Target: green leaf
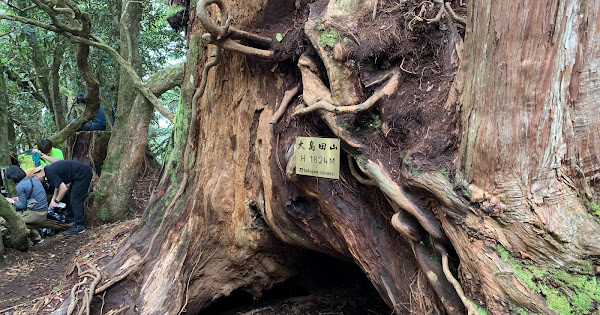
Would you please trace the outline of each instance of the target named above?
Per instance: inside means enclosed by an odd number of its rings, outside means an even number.
[[[93,252],[91,252],[89,253],[82,258],[85,259],[95,255],[95,253]]]
[[[283,37],[284,36],[280,33],[277,33],[276,36],[277,41],[280,42],[282,41]]]

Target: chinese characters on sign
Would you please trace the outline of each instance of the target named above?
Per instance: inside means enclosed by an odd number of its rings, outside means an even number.
[[[324,138],[302,137],[296,137],[296,174],[322,177],[335,179],[339,179],[340,155],[340,140],[337,138]]]

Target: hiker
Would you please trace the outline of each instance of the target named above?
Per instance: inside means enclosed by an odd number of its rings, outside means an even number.
[[[44,167],[54,162],[65,159],[63,153],[59,148],[54,148],[51,140],[47,139],[42,139],[38,141],[37,149],[30,150],[32,154],[40,154],[40,166]],[[52,195],[55,187],[46,179],[42,179],[42,184],[47,194]]]
[[[6,177],[16,183],[17,197],[5,199],[16,208],[23,221],[27,224],[32,224],[39,223],[46,219],[47,214],[48,204],[45,191],[39,179],[29,177],[36,172],[40,171],[42,167],[31,168],[24,172],[19,166],[14,165],[7,168],[5,173]],[[31,229],[34,238],[34,242],[41,242],[42,239],[37,230]]]
[[[38,149],[33,149],[31,153],[39,153],[41,157],[41,165],[43,167],[59,160],[64,160],[64,156],[63,152],[59,149],[54,147],[52,141],[48,139],[40,139],[37,144]]]
[[[87,196],[93,173],[91,167],[84,163],[73,160],[61,160],[52,163],[33,175],[42,180],[45,176],[50,183],[56,187],[50,204],[50,208],[56,208],[69,191],[70,201],[68,205],[67,213],[67,223],[73,223],[72,228],[62,234],[69,236],[85,232],[84,221],[84,203]]]
[[[78,131],[85,131],[106,130],[106,117],[104,111],[103,106],[101,105],[97,114],[92,121],[88,122],[81,127]],[[79,92],[76,94],[75,105],[72,110],[76,113],[70,121],[74,120],[77,117],[81,116],[82,112],[77,105],[82,104],[85,106],[85,92]]]

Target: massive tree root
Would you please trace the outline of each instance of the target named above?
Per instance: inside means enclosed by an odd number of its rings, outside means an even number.
[[[357,171],[349,160],[352,173],[360,182],[377,186],[386,195],[392,206],[398,212],[391,220],[392,224],[410,243],[417,260],[448,312],[452,313],[459,312],[465,307],[471,310],[471,305],[467,303],[459,284],[450,273],[447,261],[448,255],[442,244],[446,245],[450,244],[434,214],[417,206],[398,184],[387,175],[382,165],[369,160],[365,163],[358,162],[358,166],[368,178],[364,179]],[[362,151],[363,145],[348,131],[339,126],[337,115],[346,114],[355,114],[369,110],[380,100],[395,93],[400,82],[399,71],[394,71],[383,77],[388,79],[384,85],[365,101],[357,105],[355,93],[353,92],[351,78],[343,73],[350,73],[318,44],[318,34],[313,31],[316,22],[313,17],[306,24],[306,32],[316,48],[329,74],[330,88],[324,84],[317,66],[310,56],[304,54],[300,57],[298,63],[302,77],[303,92],[302,97],[307,107],[295,109],[292,117],[316,112],[334,134],[355,150]],[[209,33],[203,35],[203,39],[223,49],[231,50],[266,60],[282,60],[275,57],[274,51],[255,48],[240,44],[229,38],[232,33],[241,33],[231,27],[226,7],[220,0],[199,1],[197,8],[197,15]],[[299,91],[297,87],[287,92],[279,108],[270,121],[270,137],[273,138],[273,125],[279,120],[291,99]],[[218,5],[221,15],[221,26],[217,28],[206,13],[206,7],[211,4]],[[287,178],[294,181],[292,174],[294,166],[293,146],[286,155],[287,162],[286,167]],[[433,238],[434,242],[427,246],[423,246],[428,242],[427,238],[422,236],[422,231]],[[434,247],[439,249],[441,257],[432,253]],[[442,3],[439,15],[445,10]],[[394,300],[394,296],[389,296],[390,301]],[[246,34],[246,39],[254,36]],[[269,41],[260,39],[263,44]],[[330,86],[335,92],[331,93]]]
[[[274,128],[302,87],[302,100],[308,107],[295,109],[289,119],[313,113],[317,114],[332,133],[343,141],[347,154],[351,177],[362,184],[376,187],[388,201],[395,214],[386,218],[394,235],[400,234],[410,246],[414,257],[433,290],[449,313],[456,313],[473,310],[455,277],[448,261],[452,244],[437,213],[414,198],[407,189],[418,185],[406,186],[406,182],[412,183],[410,173],[403,173],[401,177],[393,178],[380,162],[368,155],[367,145],[361,142],[359,137],[339,123],[339,117],[356,115],[371,111],[396,93],[401,85],[402,65],[395,65],[368,86],[381,85],[370,97],[360,97],[358,80],[340,58],[345,54],[337,55],[319,44],[320,34],[316,31],[317,19],[334,24],[328,15],[310,17],[306,24],[305,32],[317,52],[317,57],[306,52],[299,57],[298,64],[302,84],[294,84],[293,88],[286,92],[278,108],[268,119],[269,128],[268,137],[272,143],[276,137]],[[216,46],[215,59],[205,65],[200,84],[192,98],[189,128],[186,138],[182,168],[184,172],[178,187],[162,214],[161,223],[153,235],[144,255],[131,261],[122,273],[95,290],[97,294],[130,275],[149,259],[157,238],[167,219],[165,214],[175,211],[175,206],[186,189],[190,190],[190,168],[197,125],[198,104],[206,88],[208,70],[217,63],[224,49],[270,61],[284,60],[289,56],[276,54],[269,39],[233,28],[225,6],[221,0],[198,1],[196,14],[208,33],[202,36],[206,43]],[[399,314],[404,310],[395,281],[405,280],[386,278],[385,270],[380,273],[366,265],[370,262],[360,257],[360,250],[370,250],[358,247],[351,247],[355,231],[349,228],[350,222],[327,222],[327,215],[334,217],[340,213],[324,213],[323,226],[313,227],[316,231],[335,230],[336,239],[325,245],[283,229],[286,224],[293,227],[295,219],[305,223],[317,216],[298,202],[300,218],[273,218],[271,213],[264,209],[263,217],[279,238],[289,243],[329,253],[337,257],[351,257],[365,269],[384,300]],[[212,256],[200,253],[186,259],[196,259],[181,289],[185,291],[185,300],[178,304],[180,310],[186,309],[188,288],[193,288],[196,269],[201,269]],[[286,143],[290,147],[285,155],[286,165],[279,165],[279,170],[286,173],[286,178],[302,191],[306,191],[306,180],[294,176],[294,146]],[[206,11],[210,4],[217,4],[221,17],[220,26],[213,24]],[[440,198],[440,203],[456,203],[464,206],[465,202],[453,194],[450,198],[440,191],[432,196]],[[328,201],[313,190],[309,197],[317,200],[320,205],[326,205]],[[256,202],[249,200],[246,208],[258,212]],[[323,63],[326,73],[321,73],[319,63]],[[205,233],[195,232],[198,239]],[[279,155],[276,148],[276,157],[279,164]],[[241,44],[236,39],[250,44]]]

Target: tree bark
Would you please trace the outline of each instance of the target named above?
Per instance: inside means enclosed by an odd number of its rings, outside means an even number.
[[[240,289],[259,297],[263,290],[294,275],[303,248],[357,262],[394,313],[476,313],[479,306],[491,313],[584,313],[596,311],[597,291],[584,289],[595,285],[593,266],[598,264],[598,223],[584,209],[596,200],[597,121],[588,117],[599,109],[597,81],[599,18],[599,2],[514,2],[469,1],[465,46],[447,6],[441,3],[438,23],[449,30],[443,33],[422,19],[417,31],[438,34],[441,45],[428,55],[435,75],[422,75],[429,69],[413,59],[410,69],[404,63],[412,54],[390,56],[379,65],[375,54],[359,59],[357,68],[346,57],[358,51],[338,36],[332,44],[322,40],[335,29],[348,31],[366,24],[377,1],[304,4],[304,35],[299,41],[312,46],[276,67],[256,58],[274,56],[273,47],[245,56],[251,47],[235,49],[227,35],[237,32],[227,24],[250,25],[269,12],[263,1],[246,1],[242,7],[235,1],[199,1],[198,11],[208,5],[208,17],[221,15],[221,26],[207,27],[210,45],[200,42],[199,13],[192,10],[189,45],[205,48],[189,61],[174,136],[172,155],[142,220],[118,254],[102,269],[105,276],[96,294],[108,289],[106,298],[123,295],[113,284],[121,280],[132,295],[124,297],[145,314],[174,314],[182,311],[199,312],[216,300]],[[294,138],[299,135],[330,137],[340,137],[349,163],[341,166],[339,181],[294,175]],[[378,113],[398,129],[412,121],[383,115],[384,110],[411,105],[406,99],[412,95],[417,109],[436,116],[409,132],[421,133],[410,142],[398,137],[388,146],[370,143],[388,136],[383,131],[362,131],[360,121]],[[429,283],[413,288],[410,279],[424,276]],[[453,129],[459,129],[460,147],[453,146]],[[315,116],[297,118],[303,105]],[[416,16],[405,25],[417,35]],[[378,102],[379,112],[368,112],[370,102]],[[288,104],[291,109],[282,117],[280,109]],[[294,97],[302,84],[302,98]],[[356,46],[364,35],[357,31]],[[141,276],[130,280],[133,271]]]
[[[599,91],[593,82],[599,77],[595,69],[600,59],[597,41],[600,28],[598,17],[600,1],[585,2],[577,1],[562,3],[550,1],[522,4],[516,2],[472,1],[470,5],[463,65],[465,78],[462,99],[462,138],[460,150],[460,167],[465,180],[476,196],[471,195],[471,201],[482,204],[486,214],[476,222],[471,214],[464,214],[463,221],[468,225],[466,230],[444,222],[461,259],[461,270],[466,278],[479,283],[489,311],[496,313],[510,311],[497,297],[533,311],[547,312],[544,300],[513,275],[504,281],[491,281],[507,267],[496,250],[498,243],[514,256],[529,260],[548,269],[589,263],[589,255],[598,255],[599,225],[588,214],[579,198],[597,200],[592,176],[597,172],[598,151],[595,144],[598,140],[597,121],[588,119],[600,110],[598,99],[590,98]],[[477,229],[489,238],[476,241],[469,241],[468,229]]]
[[[26,251],[29,247],[29,236],[30,232],[21,218],[17,213],[12,205],[11,206],[5,198],[0,198],[0,218],[3,218],[5,221],[4,225],[8,231],[8,236],[5,245],[9,247],[15,248],[22,251]]]
[[[59,73],[64,54],[64,46],[57,36],[55,39],[56,45],[54,50],[52,62],[50,67],[48,80],[49,88],[48,88],[50,108],[54,115],[54,119],[57,130],[63,130],[66,126],[66,115],[67,115],[65,103],[61,101],[59,81],[60,77]]]
[[[0,63],[0,90],[3,91],[0,95],[0,166],[6,167],[11,165],[10,156],[10,148],[8,134],[9,129],[8,108],[9,102],[7,92],[6,83],[4,69],[4,65]]]
[[[11,164],[10,157],[10,148],[8,136],[8,110],[7,112],[9,102],[7,93],[1,93],[0,96],[0,166],[5,167],[9,166]],[[7,91],[6,86],[4,70],[4,65],[0,63],[0,91]],[[2,255],[4,251],[3,238],[0,232],[0,255]],[[2,183],[7,187],[6,183],[4,178],[2,178]]]
[[[133,185],[137,178],[144,159],[149,125],[154,113],[154,106],[139,92],[127,117],[121,117],[120,124],[123,128],[119,128],[122,133],[112,132],[107,150],[110,154],[109,158],[105,160],[100,178],[94,189],[95,193],[92,202],[91,208],[100,209],[105,209],[106,213],[102,216],[103,221],[116,221],[121,220],[131,215],[130,210],[133,206],[132,195]],[[160,71],[147,80],[146,84],[157,97],[183,82],[184,64],[180,64]]]

